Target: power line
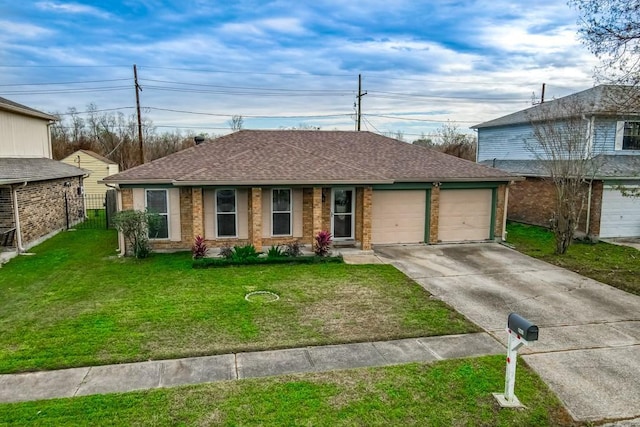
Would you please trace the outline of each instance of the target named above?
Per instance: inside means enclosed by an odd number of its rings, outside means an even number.
[[[194,83],[162,80],[141,78],[139,81],[146,81],[160,83],[164,83],[203,87],[210,87],[228,89],[257,90],[255,91],[272,91],[295,92],[302,92],[309,93],[307,92],[332,93],[336,92],[339,93],[346,93],[344,92],[352,93],[354,90],[340,89],[300,89],[278,88],[251,87],[239,86],[215,85],[210,84]],[[163,86],[151,86],[154,87],[165,87]]]
[[[129,90],[132,88],[129,86],[115,86],[111,87],[84,88],[72,89],[57,89],[47,90],[25,91],[5,91],[1,94],[20,95],[31,95],[54,94],[71,94],[76,93],[99,92],[121,90]]]
[[[342,117],[351,116],[351,114],[334,114],[312,115],[281,115],[277,116],[269,115],[244,115],[243,113],[242,117],[245,118],[319,118]],[[198,112],[172,109],[155,107],[144,107],[146,109],[164,111],[188,114],[201,115],[219,117],[233,117],[235,114],[224,114],[216,113]]]
[[[85,114],[97,112],[113,111],[125,109],[132,109],[136,107],[132,106],[127,106],[125,107],[121,107],[102,109],[91,110],[79,112],[78,111],[63,113],[57,113],[57,115],[61,116],[70,115],[81,114]]]
[[[425,119],[411,118],[392,116],[385,115],[379,114],[363,114],[366,116],[378,117],[385,118],[401,120],[412,121],[424,122],[443,123],[447,122],[460,123],[478,123],[478,121],[453,120],[445,120]]]
[[[81,81],[59,82],[52,82],[30,83],[24,83],[4,84],[0,84],[0,87],[25,86],[42,86],[53,85],[76,84],[99,83],[121,81],[130,81],[130,78],[122,78],[120,79],[97,80],[85,81]]]

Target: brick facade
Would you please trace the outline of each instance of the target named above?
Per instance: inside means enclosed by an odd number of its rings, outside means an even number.
[[[11,190],[8,188],[0,188],[0,231],[15,228],[14,214],[14,210]]]
[[[553,183],[547,179],[532,177],[527,177],[525,181],[516,182],[510,186],[508,204],[508,219],[524,223],[549,227],[551,219],[555,210],[555,201],[556,195]],[[596,181],[592,184],[591,205],[590,210],[586,208],[587,200],[579,221],[578,231],[585,232],[587,219],[589,215],[589,234],[598,236],[600,229],[600,220],[603,186],[602,181]]]
[[[55,180],[30,182],[25,186],[14,186],[16,192],[22,242],[23,247],[27,247],[39,239],[51,233],[65,229],[67,225],[72,226],[84,219],[84,203],[82,197],[77,197],[77,188],[82,186],[82,178],[66,178]],[[15,227],[15,222],[13,216],[13,204],[11,198],[11,191],[7,188],[2,194],[2,201],[8,198],[8,204],[2,203],[2,222],[8,224],[12,224],[11,228]],[[5,206],[10,212],[10,216],[5,212]]]

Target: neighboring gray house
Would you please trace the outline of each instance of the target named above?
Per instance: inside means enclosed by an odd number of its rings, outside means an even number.
[[[478,132],[477,162],[527,177],[525,181],[514,183],[509,189],[508,217],[513,220],[547,226],[553,212],[554,189],[547,177],[542,158],[535,153],[535,141],[531,119],[543,108],[551,109],[561,103],[581,106],[582,118],[588,122],[586,134],[588,150],[598,157],[598,166],[593,181],[589,182],[589,200],[580,224],[580,230],[599,237],[640,237],[640,198],[624,197],[619,190],[620,186],[632,189],[640,188],[640,108],[631,108],[629,100],[637,98],[636,88],[623,86],[601,85],[596,87],[473,126]]]
[[[49,124],[54,122],[55,117],[0,97],[0,244],[1,248],[20,251],[25,250],[67,226],[70,221],[74,223],[84,218],[83,199],[73,196],[81,193],[83,178],[87,171],[53,160],[52,155]]]

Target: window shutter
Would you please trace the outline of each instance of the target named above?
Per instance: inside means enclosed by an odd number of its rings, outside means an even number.
[[[618,121],[616,126],[615,145],[615,150],[622,150],[623,145],[624,129],[625,121]]]

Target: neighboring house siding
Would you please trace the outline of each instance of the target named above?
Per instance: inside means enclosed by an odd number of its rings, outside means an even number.
[[[52,158],[49,136],[48,121],[42,119],[32,118],[11,112],[0,110],[0,157],[35,157]]]
[[[620,154],[620,151],[615,151],[616,128],[617,124],[616,120],[601,118],[595,118],[595,128],[593,138],[593,154]]]
[[[520,160],[535,159],[536,157],[532,149],[536,144],[530,124],[522,124],[520,125],[508,126],[478,129],[478,161],[497,159],[502,160]]]
[[[83,198],[75,197],[75,188],[81,184],[81,178],[67,178],[55,180],[32,182],[23,187],[16,188],[23,246],[27,247],[31,243],[53,232],[66,228],[67,224],[67,211],[69,215],[69,225],[73,225],[84,218]],[[65,208],[65,193],[67,193],[67,208]],[[64,186],[65,182],[71,182],[72,186]]]
[[[99,181],[112,174],[118,173],[118,165],[109,164],[102,161],[82,152],[77,152],[62,160],[62,162],[70,165],[79,167],[83,169],[91,171],[90,176],[84,179],[84,190],[85,194],[95,194],[104,195],[109,188],[103,184],[98,184]]]

